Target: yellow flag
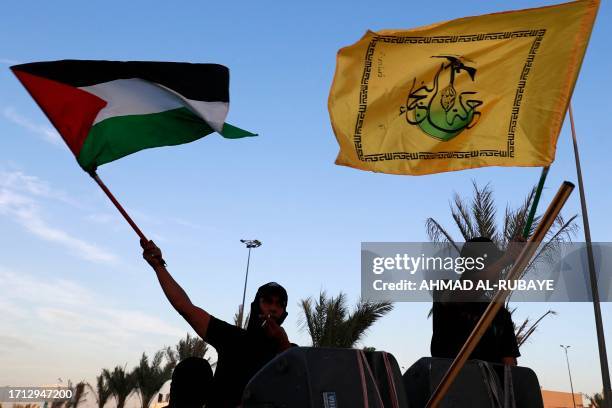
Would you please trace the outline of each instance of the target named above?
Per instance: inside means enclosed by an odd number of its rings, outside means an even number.
[[[591,32],[599,4],[599,0],[582,0],[546,7],[463,18],[410,30],[369,31],[355,44],[338,51],[336,71],[328,102],[331,121],[340,149],[336,164],[377,172],[418,175],[488,166],[546,166],[554,160],[557,140]]]

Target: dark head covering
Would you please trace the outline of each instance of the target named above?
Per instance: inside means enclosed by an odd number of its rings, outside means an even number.
[[[211,386],[213,375],[210,365],[207,360],[197,357],[189,357],[178,363],[173,372],[170,391],[170,398],[168,408],[202,408],[206,402],[207,398],[211,391]]]
[[[465,258],[473,258],[484,257],[484,262],[485,268],[491,265],[502,257],[503,253],[491,239],[487,237],[478,237],[467,240],[461,249],[460,257]],[[464,276],[468,278],[470,270],[466,269]]]
[[[250,315],[247,327],[247,331],[253,331],[261,327],[261,320],[259,317],[261,310],[259,304],[261,298],[273,296],[277,296],[285,309],[285,310],[277,322],[280,326],[287,316],[286,308],[288,301],[288,296],[286,290],[279,284],[275,282],[269,282],[258,288],[254,299],[251,305]]]

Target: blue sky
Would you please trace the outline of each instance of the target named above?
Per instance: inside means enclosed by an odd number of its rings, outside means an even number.
[[[344,290],[353,303],[359,296],[359,253],[361,241],[426,241],[424,220],[431,215],[450,227],[449,200],[454,192],[469,196],[472,182],[492,183],[501,206],[520,203],[540,174],[537,168],[489,168],[419,177],[393,176],[363,172],[333,165],[338,148],[327,115],[327,99],[338,49],[356,41],[368,29],[407,28],[462,16],[552,4],[544,0],[482,1],[410,3],[397,1],[276,2],[122,2],[111,0],[103,4],[66,1],[47,3],[12,2],[4,4],[0,19],[0,178],[0,308],[2,312],[0,384],[19,385],[53,383],[58,377],[92,381],[102,368],[120,364],[135,365],[142,351],[149,353],[176,342],[189,328],[164,299],[153,272],[142,260],[137,238],[86,174],[82,172],[47,120],[7,68],[14,63],[69,58],[213,62],[227,65],[231,71],[231,106],[228,122],[259,133],[261,137],[230,141],[213,134],[190,145],[145,151],[100,168],[99,173],[143,229],[163,250],[170,270],[196,303],[221,318],[230,320],[241,300],[246,254],[240,238],[259,238],[264,244],[254,252],[247,297],[251,299],[258,285],[274,279],[287,287],[290,297],[287,329],[292,341],[307,345],[307,335],[299,329],[298,300],[326,290],[332,295]],[[612,241],[610,172],[612,144],[608,123],[612,110],[609,99],[611,58],[609,54],[612,20],[610,3],[603,3],[573,98],[594,241]],[[569,344],[575,390],[592,393],[601,389],[592,304],[518,304],[517,317],[535,317],[552,308],[559,315],[546,319],[530,342],[522,348],[521,364],[534,368],[546,389],[569,390],[561,344]],[[392,352],[405,367],[429,353],[431,321],[426,318],[429,304],[403,303],[374,327],[362,343]],[[576,181],[569,125],[566,121],[542,199],[548,203],[562,180]],[[608,345],[612,349],[612,305],[602,304]],[[577,190],[564,210],[567,215],[580,212]]]

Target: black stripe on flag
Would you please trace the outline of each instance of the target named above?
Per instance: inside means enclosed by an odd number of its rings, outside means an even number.
[[[76,87],[85,87],[120,79],[138,78],[160,84],[180,94],[186,98],[194,100],[212,102],[229,102],[229,69],[222,65],[216,64],[170,62],[122,61],[68,60],[59,60],[61,61],[37,62],[12,66],[11,69],[28,73]]]

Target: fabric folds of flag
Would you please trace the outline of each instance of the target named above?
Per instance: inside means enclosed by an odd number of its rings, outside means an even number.
[[[227,67],[216,64],[199,64],[167,62],[62,60],[47,62],[38,62],[12,66],[12,70],[58,131],[76,157],[79,164],[85,171],[93,171],[99,166],[143,149],[187,143],[198,139],[215,131],[227,138],[239,138],[255,135],[224,122],[229,108],[229,71]]]
[[[328,102],[330,118],[340,149],[336,164],[377,172],[418,175],[488,166],[546,166],[554,160],[557,140],[590,36],[599,4],[599,0],[580,0],[553,6],[464,18],[408,30],[386,30],[366,33],[358,42],[338,51],[336,71]]]

